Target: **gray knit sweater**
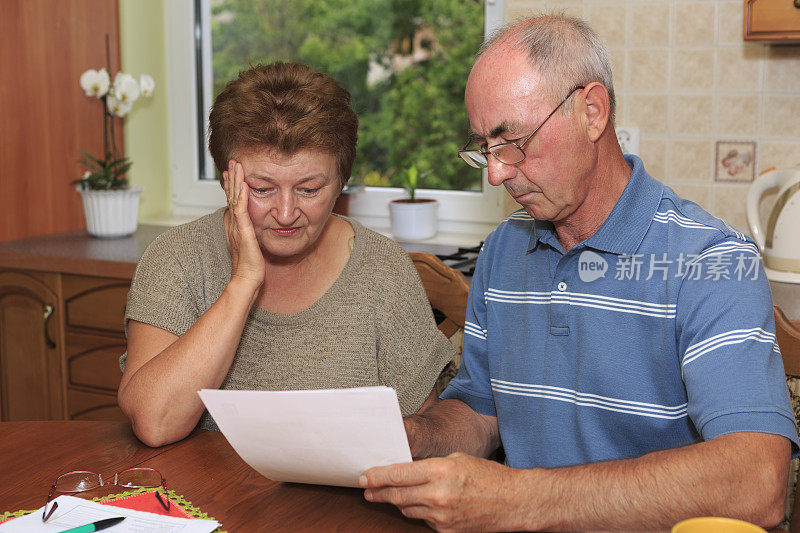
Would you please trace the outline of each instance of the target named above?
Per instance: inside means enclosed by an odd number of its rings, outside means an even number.
[[[402,413],[406,415],[416,411],[431,391],[439,373],[455,354],[452,344],[437,330],[422,284],[407,254],[394,242],[348,218],[344,218],[353,228],[355,235],[353,250],[345,268],[329,290],[309,308],[294,314],[273,314],[256,305],[251,309],[234,360],[221,388],[245,390],[296,390],[386,385],[396,389]],[[127,301],[126,322],[131,319],[151,324],[180,336],[217,300],[230,279],[231,261],[224,234],[223,209],[194,221],[166,231],[148,246],[137,267]],[[199,422],[202,428],[216,429],[216,425],[206,411]]]

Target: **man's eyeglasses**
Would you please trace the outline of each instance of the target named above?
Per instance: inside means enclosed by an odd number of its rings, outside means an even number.
[[[467,150],[467,146],[474,141],[470,138],[458,154],[466,163],[475,168],[484,168],[488,167],[488,154],[492,155],[504,164],[511,165],[519,163],[525,159],[526,155],[524,151],[524,147],[555,113],[572,95],[576,91],[584,88],[584,86],[577,86],[570,90],[566,97],[560,102],[531,134],[523,140],[522,138],[512,140],[485,148]]]
[[[166,482],[162,475],[156,470],[150,468],[134,467],[115,473],[113,483],[104,483],[101,474],[89,471],[72,471],[58,477],[50,490],[43,510],[42,521],[46,522],[59,505],[55,501],[48,511],[48,505],[56,492],[63,493],[77,493],[89,491],[107,485],[115,485],[130,488],[160,488],[166,491]],[[157,489],[154,493],[157,500],[167,512],[170,508],[170,499],[163,495]]]

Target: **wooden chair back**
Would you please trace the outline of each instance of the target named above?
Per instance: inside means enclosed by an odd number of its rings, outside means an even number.
[[[781,351],[785,372],[789,376],[800,377],[800,322],[794,322],[789,320],[782,311],[782,310],[775,305],[774,310],[775,325],[777,341]],[[800,491],[795,489],[793,509],[790,521],[790,531],[794,533],[800,533]]]
[[[800,376],[800,322],[794,322],[789,320],[782,311],[781,309],[775,306],[774,311],[777,341],[782,353],[784,367],[786,374]]]
[[[458,329],[464,327],[468,294],[469,290],[469,283],[462,273],[446,265],[436,256],[426,252],[410,252],[409,255],[420,276],[428,298],[432,308],[438,311],[447,318],[437,326],[448,337],[452,336]]]

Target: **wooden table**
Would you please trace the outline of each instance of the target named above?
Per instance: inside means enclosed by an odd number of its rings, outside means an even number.
[[[41,507],[55,478],[68,471],[81,469],[99,472],[106,480],[118,471],[134,466],[146,466],[157,469],[165,476],[167,486],[219,521],[226,531],[429,531],[424,522],[408,520],[394,506],[366,502],[360,489],[273,482],[263,477],[241,460],[220,432],[197,430],[184,440],[159,448],[148,448],[135,438],[128,422],[56,421],[0,422],[0,512]]]

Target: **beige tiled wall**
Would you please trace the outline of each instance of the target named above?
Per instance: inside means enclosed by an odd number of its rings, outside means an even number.
[[[587,19],[609,46],[618,98],[617,125],[639,126],[641,133],[641,154],[649,172],[684,196],[746,231],[745,201],[749,183],[715,182],[716,141],[751,141],[756,143],[756,173],[773,166],[800,165],[800,47],[744,42],[742,38],[743,0],[564,0],[560,1],[506,0],[506,19],[512,21],[545,11],[560,11]]]

